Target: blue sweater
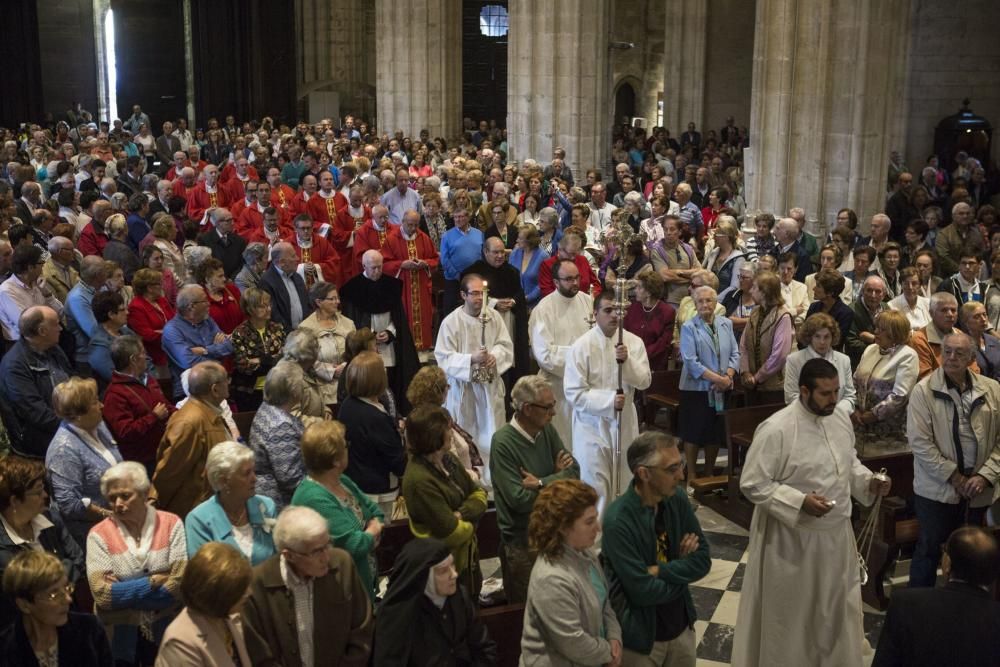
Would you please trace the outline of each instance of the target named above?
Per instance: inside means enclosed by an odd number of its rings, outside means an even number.
[[[233,533],[232,525],[219,501],[217,493],[190,511],[184,520],[188,554],[190,559],[204,543],[215,541],[226,543],[240,551]],[[274,501],[266,496],[256,495],[247,500],[247,507],[249,522],[252,527],[253,539],[252,553],[249,560],[252,566],[256,566],[275,554],[272,532],[277,513]]]
[[[440,263],[446,280],[459,280],[462,272],[481,258],[484,239],[484,234],[478,229],[472,226],[464,233],[456,227],[452,227],[442,236],[440,252]]]

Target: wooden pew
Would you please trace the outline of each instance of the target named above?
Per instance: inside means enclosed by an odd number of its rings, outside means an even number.
[[[233,419],[239,431],[245,442],[249,443],[249,437],[252,423],[256,413],[256,411],[249,411],[247,412],[239,412],[233,413]]]
[[[656,415],[661,408],[667,408],[669,412],[668,431],[674,434],[678,431],[677,424],[680,394],[679,385],[681,370],[653,371],[651,386],[644,392],[643,421],[647,429],[655,426]]]
[[[387,575],[391,570],[396,558],[406,543],[413,539],[408,520],[404,519],[390,522],[383,529],[381,541],[376,551],[379,575]],[[495,509],[490,507],[480,519],[476,531],[480,559],[499,557],[500,543],[500,538]]]
[[[497,643],[498,667],[517,667],[519,662],[521,638],[523,629],[524,603],[518,603],[480,608],[479,616],[486,626],[489,636]]]

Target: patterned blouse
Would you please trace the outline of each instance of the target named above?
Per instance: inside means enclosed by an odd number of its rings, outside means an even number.
[[[233,329],[231,340],[234,352],[235,370],[233,377],[233,389],[238,392],[249,393],[263,389],[263,382],[268,372],[281,357],[286,335],[283,325],[272,321],[268,322],[263,332],[256,330],[248,319]],[[252,359],[260,359],[259,363],[251,362]]]
[[[906,408],[909,394],[917,382],[919,369],[917,354],[912,348],[904,344],[882,351],[877,344],[872,344],[865,349],[854,375],[854,380],[857,392],[857,409],[863,412],[871,411],[876,417],[875,423],[856,426],[856,446],[863,455],[867,446],[883,449],[907,449],[906,430]]]

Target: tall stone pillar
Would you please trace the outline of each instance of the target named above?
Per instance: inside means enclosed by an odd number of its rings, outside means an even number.
[[[886,168],[897,107],[903,101],[911,0],[757,0],[749,151],[746,176],[748,210],[760,210],[782,215],[792,206],[804,207],[807,217],[819,222],[814,232],[830,227],[839,208],[853,208],[866,225],[872,214],[884,210]]]
[[[508,142],[512,160],[533,158],[547,163],[555,146],[563,146],[567,153],[567,161],[578,181],[582,182],[585,170],[592,167],[605,168],[610,151],[610,132],[612,107],[611,78],[608,53],[611,3],[600,0],[558,0],[554,2],[538,2],[526,0],[509,0],[508,93]]]
[[[376,88],[379,131],[391,133],[400,128],[409,136],[416,136],[421,129],[427,129],[431,135],[452,139],[460,136],[462,116],[462,2],[458,0],[412,0],[406,3],[395,0],[376,0]]]
[[[297,78],[297,95],[299,99],[315,96],[324,96],[335,93],[340,117],[353,114],[372,121],[375,113],[375,55],[373,46],[375,39],[375,10],[367,0],[295,0],[296,22],[300,39]]]
[[[708,4],[707,0],[672,0],[666,3],[664,86],[663,90],[664,124],[674,137],[678,137],[687,130],[688,123],[693,122],[703,134],[705,92]]]

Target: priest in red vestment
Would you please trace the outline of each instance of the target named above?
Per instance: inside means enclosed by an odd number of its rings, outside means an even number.
[[[316,195],[318,188],[318,182],[315,176],[307,174],[302,177],[300,182],[302,186],[301,190],[293,199],[290,208],[290,212],[293,217],[308,212],[308,203]]]
[[[286,212],[268,203],[271,199],[271,189],[267,181],[262,181],[255,186],[256,200],[254,204],[245,208],[237,218],[235,232],[245,238],[255,230],[261,229],[265,213],[268,208],[275,208],[276,214],[281,231],[281,237],[291,236],[294,232],[290,217]]]
[[[240,234],[248,243],[259,242],[270,248],[277,244],[295,235],[294,228],[290,225],[286,226],[281,224],[282,217],[279,211],[273,207],[265,207],[260,222],[256,227],[245,229],[245,233]],[[256,208],[248,210],[256,211]],[[243,211],[246,217],[247,211]]]
[[[226,165],[220,176],[220,183],[227,191],[232,201],[238,201],[245,196],[246,186],[252,182],[256,183],[260,180],[256,169],[249,165],[247,158],[241,155]]]
[[[172,181],[172,194],[183,198],[187,200],[190,193],[195,187],[197,182],[197,175],[194,169],[190,167],[185,167],[180,170],[180,176]]]
[[[388,209],[380,204],[372,206],[372,218],[355,231],[353,252],[354,256],[354,271],[355,275],[362,272],[362,257],[367,250],[376,250],[385,255],[390,233],[394,231],[395,227],[390,221]]]
[[[206,213],[208,209],[220,207],[228,208],[230,201],[225,190],[218,185],[219,170],[217,166],[210,164],[203,170],[204,180],[196,185],[188,194],[188,205],[187,210],[188,218],[200,224],[202,234],[212,229],[211,223],[207,220]]]
[[[242,197],[238,200],[234,200],[230,207],[230,211],[233,215],[238,224],[241,215],[246,209],[255,206],[257,202],[256,194],[257,182],[250,182],[247,186]],[[229,194],[235,194],[231,190]]]
[[[348,206],[348,200],[334,188],[333,174],[325,170],[319,175],[319,190],[315,196],[309,199],[306,212],[310,214],[314,221],[318,233],[334,242],[341,241],[346,245],[346,238],[353,230],[353,225],[346,229],[333,230],[339,224],[338,217],[339,212]]]
[[[403,304],[417,351],[433,349],[434,343],[432,335],[433,313],[433,298],[432,275],[438,270],[439,256],[429,236],[419,228],[420,215],[416,210],[405,211],[400,228],[389,234],[384,258],[383,273],[403,281]]]
[[[352,258],[354,253],[355,233],[367,222],[372,218],[372,210],[364,204],[364,194],[361,187],[351,187],[348,206],[338,212],[338,223],[331,233],[331,241],[342,258]],[[360,265],[354,261],[344,261],[341,267],[342,276],[345,282],[360,272]],[[350,229],[350,233],[344,234],[341,230]]]
[[[283,215],[287,215],[291,220],[291,206],[293,201],[296,196],[296,191],[289,186],[281,182],[281,173],[279,169],[275,167],[271,167],[267,171],[266,181],[270,187],[270,205],[282,211]]]
[[[316,283],[322,281],[341,285],[340,258],[333,246],[325,239],[314,231],[314,221],[306,214],[302,214],[294,218],[294,235],[288,239],[295,249],[296,254],[299,258],[297,272],[302,276],[308,290]]]

